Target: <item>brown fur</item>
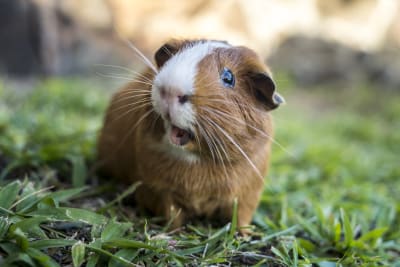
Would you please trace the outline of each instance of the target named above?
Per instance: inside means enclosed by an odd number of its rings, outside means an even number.
[[[142,181],[141,185],[136,193],[137,202],[142,206],[167,219],[173,219],[173,226],[177,227],[186,220],[195,217],[217,218],[227,223],[231,218],[234,198],[238,198],[238,226],[248,225],[257,206],[263,189],[263,177],[267,174],[271,140],[268,136],[272,137],[272,126],[269,111],[277,106],[273,104],[272,97],[275,88],[267,88],[273,84],[269,79],[267,68],[252,50],[244,47],[232,47],[228,48],[218,48],[199,63],[195,84],[196,92],[189,98],[196,111],[196,117],[200,126],[196,126],[196,138],[183,148],[200,156],[199,162],[191,163],[177,158],[168,153],[168,147],[160,143],[165,131],[161,117],[153,111],[148,99],[151,93],[151,85],[143,83],[155,79],[151,69],[144,72],[143,77],[131,82],[115,94],[108,109],[98,143],[99,160],[108,174],[128,182]],[[174,54],[185,47],[199,41],[175,41],[162,47],[155,56],[159,68]],[[219,81],[219,73],[222,67],[228,67],[236,75],[236,87],[232,89],[225,88]],[[261,82],[253,77],[260,73],[265,76]],[[253,168],[243,154],[245,153],[257,169]],[[243,153],[231,141],[238,143]],[[225,134],[229,135],[232,139],[227,138]]]

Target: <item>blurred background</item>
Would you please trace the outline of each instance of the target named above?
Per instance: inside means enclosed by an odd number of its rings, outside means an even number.
[[[272,69],[278,90],[288,102],[272,112],[275,125],[275,139],[272,147],[271,168],[254,222],[258,226],[267,231],[269,238],[275,236],[285,244],[288,227],[299,230],[296,235],[305,238],[290,246],[301,247],[325,261],[334,257],[344,266],[354,266],[355,259],[360,260],[358,266],[400,266],[400,164],[400,0],[119,0],[0,0],[0,186],[17,178],[33,180],[38,191],[23,191],[25,195],[15,205],[28,196],[47,190],[90,185],[87,193],[77,199],[77,206],[92,209],[96,205],[100,207],[115,197],[108,195],[124,191],[115,182],[102,180],[96,176],[96,141],[110,97],[120,86],[135,77],[135,72],[145,66],[126,41],[131,42],[149,57],[169,38],[209,38],[226,40],[235,45],[244,45],[256,50]],[[337,227],[343,217],[342,209],[350,215],[355,240],[350,242]],[[263,248],[261,253],[270,257],[271,253]],[[117,210],[124,212],[118,199]],[[338,266],[333,263],[318,266]]]
[[[331,82],[357,82],[361,79],[376,83],[381,87],[395,89],[400,87],[400,2],[396,0],[253,0],[195,0],[191,1],[179,0],[169,1],[159,0],[151,1],[128,0],[0,0],[0,73],[5,77],[22,77],[61,75],[78,75],[85,76],[95,74],[96,64],[106,64],[137,68],[138,62],[125,41],[129,40],[147,55],[151,57],[153,52],[167,40],[173,37],[178,38],[201,37],[227,40],[232,44],[249,46],[261,54],[270,64],[274,70],[286,72],[295,82],[306,86]]]

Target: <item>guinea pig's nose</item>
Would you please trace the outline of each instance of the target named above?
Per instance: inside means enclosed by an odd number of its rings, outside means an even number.
[[[178,95],[177,98],[178,96],[178,100],[180,104],[184,104],[185,103],[189,100],[189,96],[187,95]]]

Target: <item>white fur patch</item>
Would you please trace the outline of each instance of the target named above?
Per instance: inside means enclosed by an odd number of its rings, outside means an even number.
[[[221,47],[230,47],[227,44],[210,40],[209,42],[195,44],[194,46],[186,48],[179,52],[166,62],[155,78],[152,93],[153,105],[156,111],[163,115],[163,111],[161,106],[162,98],[161,100],[160,88],[163,87],[167,94],[174,96],[183,95],[193,95],[195,91],[194,83],[198,70],[198,63],[206,56],[211,53],[214,48]],[[193,130],[193,125],[195,122],[195,112],[191,103],[188,102],[184,104],[174,105],[169,106],[172,123],[180,128]]]
[[[183,103],[179,103],[178,96],[188,95],[189,96],[195,93],[194,83],[198,72],[198,65],[201,60],[216,48],[221,47],[230,47],[227,44],[213,41],[196,44],[181,51],[168,60],[155,77],[152,89],[152,101],[155,111],[162,115],[165,124],[166,134],[163,139],[162,144],[158,149],[164,149],[174,156],[181,160],[184,160],[192,164],[198,162],[199,156],[185,150],[184,147],[178,147],[172,144],[169,140],[171,124],[183,129],[194,131],[195,119],[195,111],[190,101]],[[167,112],[170,118],[170,122],[166,120]],[[164,91],[162,98],[161,94],[161,87]]]
[[[176,88],[184,94],[189,95],[193,94],[195,89],[194,86],[194,80],[196,76],[197,72],[197,66],[200,61],[206,56],[211,53],[214,48],[223,47],[229,47],[227,44],[219,42],[213,41],[208,42],[195,44],[194,46],[185,49],[179,52],[170,59],[165,64],[157,75],[155,79],[155,84],[158,85],[159,84],[165,86],[165,87]]]

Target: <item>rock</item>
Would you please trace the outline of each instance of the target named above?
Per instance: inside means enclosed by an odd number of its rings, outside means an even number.
[[[392,49],[386,48],[377,52],[369,53],[346,46],[339,43],[325,40],[320,38],[316,38],[300,36],[293,36],[284,41],[272,54],[268,60],[273,69],[289,73],[296,83],[303,87],[333,84],[351,84],[355,85],[364,82],[369,82],[382,88],[386,88],[400,90],[400,54],[397,49]]]
[[[12,1],[0,1],[0,72],[13,76],[52,75],[86,74],[92,72],[94,64],[114,64],[126,66],[130,65],[128,53],[132,54],[127,45],[117,38],[111,28],[109,20],[85,20],[85,16],[79,13],[71,14],[71,10],[52,0],[29,1],[25,0],[14,0]]]
[[[40,21],[39,10],[32,2],[21,0],[16,0],[12,1],[0,1],[0,71],[17,75],[24,75],[32,73],[39,73],[43,70],[42,65],[40,32]]]
[[[110,64],[123,66],[140,65],[124,40],[130,40],[149,57],[162,43],[171,38],[206,38],[227,40],[232,44],[249,46],[266,58],[277,47],[285,48],[289,43],[281,44],[290,36],[297,35],[318,37],[315,44],[311,41],[306,44],[296,43],[291,50],[301,51],[310,47],[317,49],[314,54],[321,58],[308,60],[298,59],[302,68],[291,66],[293,75],[299,79],[309,83],[335,79],[352,80],[355,74],[345,70],[354,68],[356,54],[374,52],[388,45],[384,42],[389,42],[395,47],[400,48],[400,1],[380,0],[317,0],[313,1],[295,0],[288,1],[274,0],[238,0],[234,1],[200,0],[187,1],[183,0],[166,1],[120,0],[12,0],[0,2],[0,72],[12,75],[58,75],[81,74],[86,75],[92,71],[94,64]],[[335,40],[338,46],[330,48],[320,42],[324,40]],[[393,77],[392,69],[376,76],[383,77]],[[320,67],[327,61],[331,62],[332,68]],[[297,60],[298,55],[293,55],[293,60]]]

